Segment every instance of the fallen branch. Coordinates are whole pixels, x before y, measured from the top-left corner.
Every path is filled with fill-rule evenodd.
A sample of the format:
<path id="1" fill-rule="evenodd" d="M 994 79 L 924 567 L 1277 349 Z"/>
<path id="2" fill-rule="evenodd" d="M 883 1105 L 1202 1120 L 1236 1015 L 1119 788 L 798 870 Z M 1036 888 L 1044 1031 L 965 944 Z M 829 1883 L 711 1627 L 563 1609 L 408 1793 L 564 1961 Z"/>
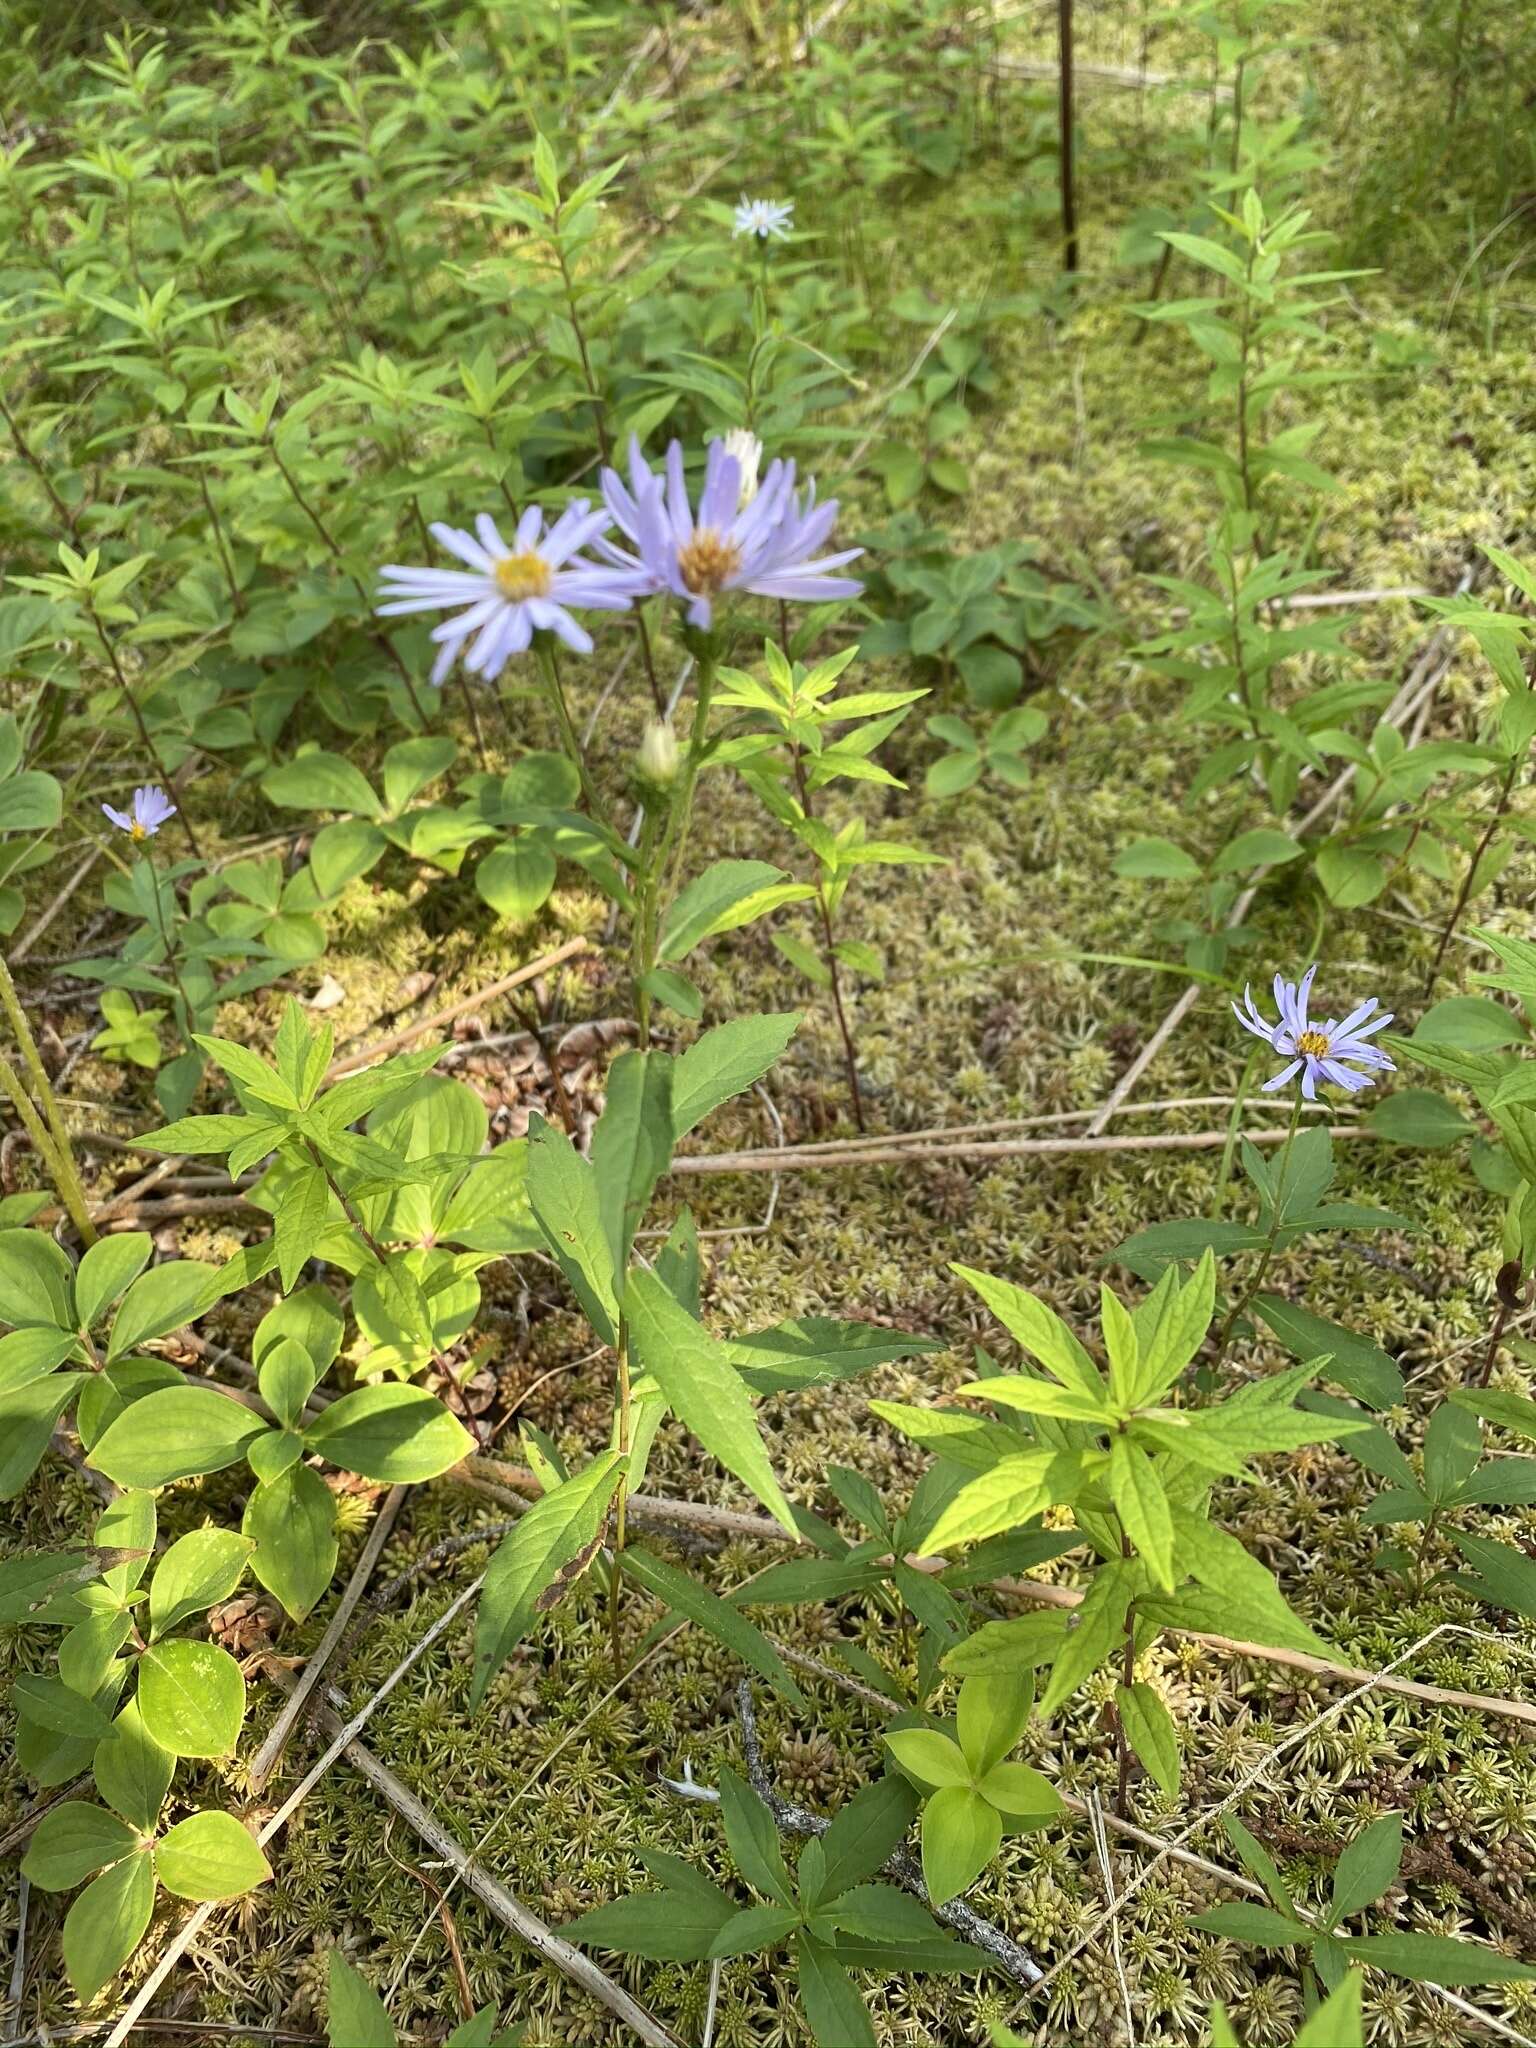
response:
<path id="1" fill-rule="evenodd" d="M 1170 1628 L 1167 1633 L 1179 1635 L 1224 1655 L 1239 1656 L 1305 1672 L 1358 1687 L 1368 1685 L 1428 1704 L 1454 1707 L 1536 1725 L 1536 1704 L 1383 1675 L 1307 1653 L 1199 1631 Z M 713 1529 L 729 1535 L 784 1544 L 793 1541 L 777 1522 L 767 1517 L 655 1496 L 631 1495 L 632 1509 L 691 1531 Z M 1031 1580 L 1001 1579 L 990 1582 L 998 1593 L 1034 1604 L 1075 1609 L 1084 1596 L 1080 1590 Z M 533 1473 L 493 1460 L 470 1457 L 465 1467 L 518 1491 L 539 1490 Z M 941 1574 L 951 1560 L 909 1554 L 903 1562 L 929 1575 Z"/>
<path id="2" fill-rule="evenodd" d="M 1090 1136 L 938 1143 L 920 1149 L 897 1144 L 848 1142 L 848 1149 L 834 1155 L 819 1151 L 803 1157 L 798 1147 L 683 1156 L 673 1159 L 670 1170 L 677 1174 L 703 1174 L 908 1164 L 948 1158 L 973 1159 L 1107 1154 L 1118 1152 L 1177 1151 L 1223 1148 L 1229 1141 L 1227 1131 L 1184 1134 L 1164 1133 L 1118 1137 Z M 1240 1134 L 1254 1145 L 1283 1144 L 1287 1131 L 1278 1127 Z M 1333 1138 L 1370 1137 L 1375 1134 L 1359 1122 L 1329 1126 Z"/>
<path id="3" fill-rule="evenodd" d="M 372 1786 L 503 1925 L 523 1943 L 622 2020 L 648 2048 L 682 2048 L 676 2036 L 581 1951 L 572 1946 L 493 1877 L 477 1865 L 458 1840 L 410 1790 L 344 1726 L 331 1704 L 318 1703 L 314 1718 L 332 1740 L 332 1753 L 339 1753 Z M 290 1674 L 272 1659 L 263 1664 L 266 1677 L 286 1691 L 291 1683 Z"/>
<path id="4" fill-rule="evenodd" d="M 590 949 L 590 942 L 579 935 L 560 947 L 456 1003 L 369 1046 L 334 1060 L 324 1079 L 329 1084 L 349 1072 L 402 1049 L 433 1030 L 442 1029 L 462 1017 Z"/>
<path id="5" fill-rule="evenodd" d="M 918 1164 L 945 1159 L 981 1160 L 995 1158 L 1092 1156 L 1129 1152 L 1173 1152 L 1220 1149 L 1228 1143 L 1227 1131 L 1109 1136 L 1071 1136 L 990 1140 L 965 1139 L 919 1144 L 906 1139 L 838 1141 L 835 1147 L 824 1144 L 760 1148 L 732 1152 L 689 1154 L 674 1158 L 668 1171 L 682 1175 L 791 1171 Z M 268 1213 L 236 1190 L 226 1195 L 172 1195 L 124 1206 L 121 1196 L 92 1214 L 119 1227 L 134 1224 L 154 1228 L 177 1218 L 245 1212 Z M 1287 1131 L 1278 1126 L 1241 1133 L 1245 1141 L 1257 1146 L 1283 1144 Z M 1376 1133 L 1359 1121 L 1329 1125 L 1332 1138 L 1374 1138 Z M 53 1206 L 39 1213 L 38 1222 L 56 1221 L 60 1212 Z M 1177 1005 L 1162 1029 L 1168 1031 L 1185 1012 Z M 1108 1105 L 1097 1114 L 1106 1117 L 1120 1113 L 1119 1105 Z"/>
<path id="6" fill-rule="evenodd" d="M 94 845 L 90 852 L 12 950 L 9 963 L 14 969 L 27 958 L 36 942 L 48 928 L 84 882 L 100 857 L 102 849 Z"/>

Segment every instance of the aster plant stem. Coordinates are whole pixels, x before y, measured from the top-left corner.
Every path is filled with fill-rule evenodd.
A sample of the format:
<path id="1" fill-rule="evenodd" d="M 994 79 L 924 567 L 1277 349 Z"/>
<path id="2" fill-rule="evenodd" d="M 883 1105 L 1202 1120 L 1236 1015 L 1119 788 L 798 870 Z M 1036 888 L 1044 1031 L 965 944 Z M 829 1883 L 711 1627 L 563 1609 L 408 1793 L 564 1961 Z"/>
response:
<path id="1" fill-rule="evenodd" d="M 31 448 L 22 431 L 19 423 L 4 396 L 0 392 L 0 415 L 4 420 L 11 441 L 19 456 L 38 478 L 55 513 L 68 528 L 72 539 L 78 540 L 77 515 L 62 498 L 53 482 L 46 466 Z"/>
<path id="2" fill-rule="evenodd" d="M 564 746 L 578 772 L 589 810 L 595 821 L 606 822 L 606 811 L 569 708 L 559 671 L 553 636 L 545 631 L 534 635 L 534 647 L 550 701 L 559 725 Z"/>
<path id="3" fill-rule="evenodd" d="M 1284 1216 L 1283 1193 L 1286 1173 L 1302 1111 L 1303 1097 L 1299 1087 L 1294 1091 L 1291 1115 L 1272 1181 L 1275 1197 L 1271 1204 L 1269 1225 L 1256 1270 L 1234 1301 L 1220 1327 L 1215 1343 L 1211 1371 L 1218 1371 L 1224 1359 L 1236 1324 L 1260 1290 L 1271 1266 Z"/>
<path id="4" fill-rule="evenodd" d="M 292 473 L 284 462 L 275 442 L 269 437 L 267 444 L 275 465 L 294 503 L 304 515 L 336 563 L 344 570 L 366 607 L 370 602 L 365 588 L 359 578 L 346 568 L 342 550 L 324 522 L 305 497 Z M 425 732 L 429 723 L 425 708 L 418 696 L 406 663 L 387 633 L 371 628 L 368 635 L 390 660 L 400 677 L 421 729 Z"/>
<path id="5" fill-rule="evenodd" d="M 69 1215 L 86 1246 L 95 1242 L 96 1233 L 91 1222 L 83 1188 L 74 1161 L 71 1140 L 39 1050 L 7 965 L 0 957 L 0 1002 L 31 1084 L 32 1096 L 8 1061 L 0 1078 L 51 1173 Z"/>
<path id="6" fill-rule="evenodd" d="M 182 1002 L 184 1014 L 183 1042 L 186 1049 L 191 1049 L 191 1033 L 197 1018 L 183 980 L 180 966 L 165 915 L 160 892 L 160 879 L 150 859 L 152 897 L 155 905 L 156 925 L 166 950 L 166 963 Z"/>
<path id="7" fill-rule="evenodd" d="M 1117 1785 L 1114 1809 L 1115 1817 L 1122 1822 L 1128 1818 L 1131 1748 L 1122 1713 L 1116 1712 L 1117 1744 Z M 1135 1682 L 1135 1639 L 1136 1617 L 1134 1601 L 1127 1612 L 1125 1620 L 1125 1638 L 1122 1656 L 1121 1686 L 1129 1694 Z M 1134 1555 L 1132 1546 L 1122 1529 L 1121 1538 L 1121 1556 L 1128 1559 Z"/>
<path id="8" fill-rule="evenodd" d="M 0 1087 L 10 1099 L 44 1168 L 54 1185 L 73 1224 L 87 1245 L 96 1242 L 96 1236 L 71 1166 L 67 1168 L 29 1096 L 23 1082 L 9 1061 L 0 1056 Z"/>
<path id="9" fill-rule="evenodd" d="M 621 1600 L 622 1554 L 626 1543 L 628 1486 L 627 1476 L 621 1474 L 615 1493 L 614 1535 L 608 1593 L 608 1614 L 614 1681 L 622 1677 L 624 1668 L 621 1621 Z M 627 1325 L 621 1315 L 618 1336 L 617 1365 L 617 1447 L 621 1456 L 627 1459 L 632 1443 L 631 1394 Z"/>
<path id="10" fill-rule="evenodd" d="M 660 863 L 657 857 L 658 839 L 665 845 L 665 833 L 654 800 L 646 804 L 636 858 L 634 885 L 637 896 L 632 945 L 632 974 L 641 1048 L 649 1046 L 651 998 L 645 982 L 654 968 L 657 942 Z"/>
<path id="11" fill-rule="evenodd" d="M 172 787 L 171 778 L 134 696 L 114 645 L 100 617 L 92 610 L 91 616 L 98 636 L 144 749 L 161 785 L 168 790 Z M 205 858 L 186 810 L 183 806 L 178 813 L 191 850 L 197 860 Z"/>

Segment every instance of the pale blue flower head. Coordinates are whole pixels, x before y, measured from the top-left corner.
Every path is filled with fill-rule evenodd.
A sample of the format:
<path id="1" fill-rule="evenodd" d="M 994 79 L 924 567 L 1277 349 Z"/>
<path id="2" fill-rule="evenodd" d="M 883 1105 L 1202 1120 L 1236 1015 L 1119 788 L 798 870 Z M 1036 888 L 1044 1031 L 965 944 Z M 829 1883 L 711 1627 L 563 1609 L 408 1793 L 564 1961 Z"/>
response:
<path id="1" fill-rule="evenodd" d="M 668 447 L 662 478 L 652 472 L 632 438 L 628 483 L 610 468 L 602 472 L 603 495 L 614 522 L 634 550 L 632 554 L 603 539 L 597 551 L 650 593 L 670 593 L 684 603 L 689 624 L 706 631 L 712 626 L 714 600 L 732 589 L 789 601 L 814 602 L 858 595 L 859 581 L 830 573 L 863 553 L 856 548 L 818 557 L 836 522 L 837 500 L 816 505 L 814 485 L 797 495 L 794 463 L 775 459 L 753 493 L 743 492 L 743 463 L 723 439 L 710 442 L 696 512 L 687 489 L 681 444 L 675 440 Z"/>
<path id="2" fill-rule="evenodd" d="M 1373 1084 L 1380 1072 L 1395 1071 L 1394 1063 L 1381 1048 L 1369 1042 L 1372 1035 L 1392 1021 L 1393 1013 L 1379 1012 L 1377 998 L 1368 998 L 1342 1020 L 1312 1021 L 1308 1015 L 1308 1002 L 1317 967 L 1313 964 L 1298 983 L 1288 983 L 1277 974 L 1272 987 L 1280 1018 L 1273 1025 L 1257 1010 L 1250 987 L 1245 988 L 1243 1006 L 1233 1002 L 1233 1011 L 1244 1028 L 1266 1042 L 1288 1064 L 1263 1086 L 1266 1093 L 1282 1088 L 1300 1072 L 1302 1097 L 1315 1101 L 1317 1084 L 1322 1080 L 1355 1093 Z"/>
<path id="3" fill-rule="evenodd" d="M 137 843 L 156 836 L 161 826 L 177 813 L 177 807 L 158 785 L 135 787 L 130 810 L 125 812 L 103 802 L 101 809 L 112 823 Z"/>
<path id="4" fill-rule="evenodd" d="M 793 223 L 794 203 L 760 199 L 750 199 L 743 193 L 734 211 L 733 222 L 733 238 L 750 235 L 764 241 L 771 239 L 787 240 Z"/>
<path id="5" fill-rule="evenodd" d="M 388 565 L 383 569 L 378 612 L 384 616 L 456 608 L 455 615 L 433 629 L 432 638 L 441 647 L 430 680 L 440 685 L 462 649 L 469 672 L 493 680 L 510 657 L 527 651 L 535 631 L 551 631 L 576 653 L 590 653 L 594 642 L 566 609 L 623 610 L 642 587 L 638 578 L 614 566 L 594 563 L 577 552 L 606 531 L 611 515 L 574 500 L 546 532 L 543 509 L 531 505 L 521 516 L 510 545 L 487 514 L 477 517 L 475 535 L 439 522 L 431 526 L 432 535 L 468 568 L 459 570 Z"/>

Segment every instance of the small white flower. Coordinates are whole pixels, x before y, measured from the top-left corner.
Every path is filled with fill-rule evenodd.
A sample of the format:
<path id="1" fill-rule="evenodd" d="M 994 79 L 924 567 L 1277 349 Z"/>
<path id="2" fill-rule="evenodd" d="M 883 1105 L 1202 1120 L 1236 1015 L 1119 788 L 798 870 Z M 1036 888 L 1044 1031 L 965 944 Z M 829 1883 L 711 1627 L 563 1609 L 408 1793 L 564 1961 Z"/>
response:
<path id="1" fill-rule="evenodd" d="M 754 235 L 761 240 L 776 239 L 787 240 L 793 223 L 794 202 L 780 202 L 764 199 L 749 199 L 743 194 L 734 211 L 733 236 Z"/>
<path id="2" fill-rule="evenodd" d="M 738 511 L 745 511 L 757 496 L 759 485 L 759 471 L 763 450 L 762 441 L 747 429 L 733 428 L 724 435 L 724 444 L 727 454 L 735 458 L 738 464 L 741 478 L 738 501 Z"/>

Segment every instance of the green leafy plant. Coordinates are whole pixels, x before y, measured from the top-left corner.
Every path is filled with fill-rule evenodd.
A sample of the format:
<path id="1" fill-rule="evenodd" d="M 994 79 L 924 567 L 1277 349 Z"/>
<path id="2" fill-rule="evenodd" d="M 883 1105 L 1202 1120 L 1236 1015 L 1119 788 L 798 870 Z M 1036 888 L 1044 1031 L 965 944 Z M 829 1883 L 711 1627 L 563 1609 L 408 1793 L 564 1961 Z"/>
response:
<path id="1" fill-rule="evenodd" d="M 968 1973 L 985 1966 L 985 1955 L 942 1930 L 918 1901 L 895 1886 L 870 1881 L 911 1826 L 917 1799 L 902 1779 L 888 1776 L 866 1787 L 837 1814 L 825 1833 L 803 1845 L 793 1874 L 785 1861 L 772 1814 L 755 1792 L 726 1768 L 719 1778 L 722 1817 L 732 1864 L 761 1902 L 745 1906 L 681 1859 L 652 1848 L 641 1847 L 640 1858 L 664 1887 L 590 1910 L 567 1931 L 586 1945 L 669 1961 L 700 1961 L 763 1954 L 789 1944 L 802 2011 L 818 2048 L 873 2048 L 877 2035 L 850 1972 Z"/>
<path id="2" fill-rule="evenodd" d="M 940 1906 L 967 1888 L 995 1856 L 1005 1834 L 1036 1831 L 1063 1812 L 1060 1796 L 1039 1772 L 1021 1763 L 1005 1761 L 1021 1736 L 1033 1704 L 1033 1681 L 1008 1674 L 965 1677 L 958 1693 L 955 1738 L 930 1726 L 896 1729 L 884 1738 L 901 1769 L 925 1791 L 921 1834 L 924 1881 L 931 1903 Z"/>
<path id="3" fill-rule="evenodd" d="M 866 782 L 897 789 L 905 786 L 873 758 L 875 751 L 903 721 L 924 690 L 863 690 L 841 698 L 832 692 L 857 652 L 852 647 L 808 669 L 768 642 L 764 644 L 765 680 L 734 670 L 721 671 L 717 702 L 747 714 L 748 733 L 722 742 L 718 757 L 734 764 L 772 817 L 791 834 L 812 864 L 813 882 L 798 885 L 797 893 L 814 897 L 820 928 L 815 948 L 795 935 L 774 934 L 774 943 L 787 959 L 817 985 L 830 991 L 842 1041 L 850 1098 L 859 1129 L 865 1126 L 854 1039 L 843 987 L 844 970 L 883 978 L 884 962 L 868 943 L 838 938 L 838 919 L 855 872 L 871 865 L 917 865 L 938 862 L 942 857 L 896 840 L 870 837 L 862 817 L 853 817 L 834 829 L 819 813 L 820 794 L 837 781 Z M 833 736 L 833 726 L 852 727 Z"/>
<path id="4" fill-rule="evenodd" d="M 1033 564 L 1037 550 L 1027 542 L 1008 542 L 970 555 L 957 554 L 947 533 L 927 527 L 915 513 L 905 512 L 868 538 L 878 560 L 865 597 L 880 616 L 860 637 L 860 652 L 868 657 L 909 658 L 936 665 L 941 689 L 957 674 L 971 704 L 982 711 L 1000 711 L 1015 703 L 1030 675 L 1041 681 L 1040 660 L 1059 638 L 1071 644 L 1105 629 L 1110 620 L 1101 602 L 1077 584 L 1053 580 Z"/>
<path id="5" fill-rule="evenodd" d="M 207 1900 L 237 1897 L 272 1876 L 266 1856 L 234 1815 L 214 1809 L 198 1811 L 162 1829 L 161 1817 L 179 1758 L 228 1756 L 235 1748 L 245 1710 L 245 1685 L 237 1661 L 218 1645 L 175 1633 L 183 1622 L 231 1596 L 243 1576 L 253 1547 L 249 1539 L 214 1527 L 191 1531 L 167 1547 L 143 1586 L 157 1520 L 152 1494 L 130 1489 L 97 1517 L 94 1552 L 13 1559 L 0 1590 L 0 1620 L 63 1630 L 57 1655 L 59 1676 L 25 1675 L 14 1681 L 18 1758 L 42 1785 L 61 1783 L 89 1769 L 102 1805 L 74 1799 L 48 1810 L 33 1833 L 23 1873 L 43 1890 L 66 1891 L 91 1878 L 67 1914 L 62 1937 L 66 1970 L 78 1998 L 87 2002 L 124 1966 L 149 1926 L 157 1885 L 182 1899 Z"/>
<path id="6" fill-rule="evenodd" d="M 1136 1660 L 1163 1627 L 1233 1630 L 1247 1639 L 1318 1650 L 1318 1638 L 1292 1612 L 1266 1569 L 1210 1518 L 1209 1493 L 1216 1477 L 1244 1478 L 1251 1457 L 1362 1429 L 1365 1423 L 1298 1413 L 1295 1402 L 1318 1368 L 1306 1365 L 1249 1385 L 1206 1408 L 1174 1406 L 1168 1396 L 1205 1337 L 1214 1307 L 1215 1263 L 1208 1250 L 1187 1283 L 1170 1267 L 1133 1312 L 1104 1288 L 1102 1324 L 1108 1375 L 1046 1304 L 1022 1288 L 965 1267 L 955 1268 L 1044 1372 L 990 1373 L 959 1391 L 1002 1412 L 1002 1419 L 878 1400 L 873 1412 L 939 1456 L 971 1472 L 928 1534 L 936 1552 L 1008 1535 L 1048 1507 L 1070 1508 L 1076 1530 L 1099 1560 L 1073 1626 L 1053 1611 L 986 1624 L 945 1656 L 945 1668 L 960 1676 L 1008 1677 L 1049 1667 L 1039 1707 L 1046 1716 L 1058 1711 L 1106 1660 L 1119 1657 L 1120 1811 L 1125 1810 L 1131 1749 L 1170 1796 L 1178 1782 L 1178 1738 L 1166 1708 L 1150 1686 L 1136 1682 Z"/>
<path id="7" fill-rule="evenodd" d="M 526 1196 L 541 1239 L 615 1366 L 614 1420 L 609 1447 L 569 1474 L 534 1442 L 530 1451 L 545 1485 L 545 1495 L 504 1540 L 491 1561 L 478 1614 L 474 1695 L 476 1701 L 557 1588 L 566 1591 L 595 1560 L 613 1523 L 607 1582 L 615 1664 L 622 1664 L 619 1587 L 624 1576 L 710 1630 L 790 1698 L 799 1696 L 776 1651 L 737 1610 L 628 1539 L 627 1495 L 640 1487 L 657 1431 L 670 1412 L 765 1505 L 788 1534 L 798 1538 L 801 1524 L 775 1476 L 754 1410 L 753 1396 L 831 1380 L 934 1347 L 931 1340 L 813 1318 L 726 1340 L 714 1336 L 701 1321 L 701 1273 L 697 1235 L 688 1210 L 678 1215 L 654 1264 L 635 1258 L 635 1238 L 678 1141 L 720 1105 L 766 1072 L 799 1023 L 792 1015 L 737 1020 L 705 1033 L 677 1058 L 657 1050 L 623 1052 L 610 1070 L 606 1106 L 583 1158 L 564 1134 L 536 1117 L 527 1143 Z"/>
<path id="8" fill-rule="evenodd" d="M 967 721 L 952 714 L 941 714 L 924 722 L 928 734 L 953 750 L 929 764 L 925 777 L 925 790 L 931 797 L 950 797 L 971 788 L 986 773 L 1009 789 L 1027 787 L 1032 775 L 1023 751 L 1044 737 L 1049 725 L 1045 715 L 1033 706 L 1020 706 L 991 720 L 983 734 L 978 735 Z"/>
<path id="9" fill-rule="evenodd" d="M 327 2036 L 331 2048 L 398 2048 L 400 2038 L 379 1995 L 339 1949 L 331 1949 L 328 1965 Z M 518 2048 L 524 2037 L 522 2028 L 501 2028 L 494 2005 L 488 2004 L 457 2026 L 444 2038 L 443 2048 Z"/>
<path id="10" fill-rule="evenodd" d="M 1372 1906 L 1396 1881 L 1403 1854 L 1402 1816 L 1391 1812 L 1371 1824 L 1343 1849 L 1335 1869 L 1329 1903 L 1318 1917 L 1304 1915 L 1295 1904 L 1281 1874 L 1262 1844 L 1230 1813 L 1222 1817 L 1228 1840 L 1248 1873 L 1261 1884 L 1271 1900 L 1269 1907 L 1245 1900 L 1224 1904 L 1193 1918 L 1192 1924 L 1205 1932 L 1270 1949 L 1289 1950 L 1303 1958 L 1303 1979 L 1313 2000 L 1317 1996 L 1314 1975 L 1332 1993 L 1347 1982 L 1351 1964 L 1367 1964 L 1386 1973 L 1414 1981 L 1453 1987 L 1536 1980 L 1536 1966 L 1454 1937 L 1411 1931 L 1353 1935 L 1343 1932 L 1343 1924 Z"/>

